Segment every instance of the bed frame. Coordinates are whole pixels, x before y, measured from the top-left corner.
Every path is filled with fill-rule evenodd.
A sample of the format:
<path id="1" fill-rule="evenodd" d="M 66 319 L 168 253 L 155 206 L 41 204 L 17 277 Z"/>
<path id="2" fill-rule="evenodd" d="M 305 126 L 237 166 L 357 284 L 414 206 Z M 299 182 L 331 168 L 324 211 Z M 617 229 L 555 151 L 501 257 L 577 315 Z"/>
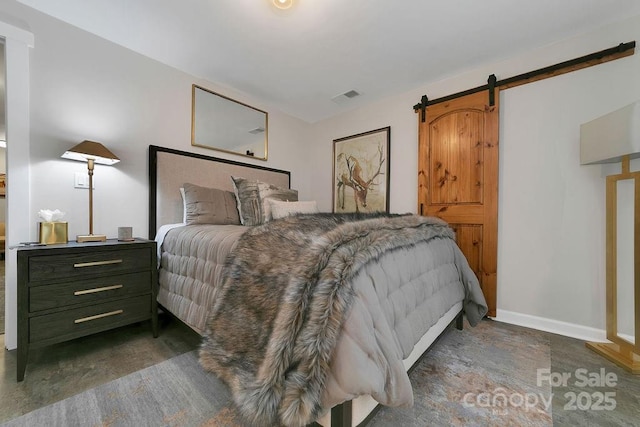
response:
<path id="1" fill-rule="evenodd" d="M 160 225 L 178 223 L 182 222 L 183 210 L 183 203 L 180 196 L 179 189 L 185 182 L 207 187 L 212 187 L 230 191 L 234 190 L 230 175 L 239 176 L 249 179 L 256 179 L 282 187 L 290 188 L 290 172 L 282 170 L 255 165 L 162 147 L 150 145 L 148 153 L 149 159 L 149 239 L 154 239 Z"/>
<path id="2" fill-rule="evenodd" d="M 407 371 L 410 374 L 435 345 L 446 333 L 446 332 L 454 327 L 459 330 L 463 330 L 464 318 L 462 308 L 450 310 L 437 324 L 433 326 L 416 346 L 413 351 L 405 361 L 405 367 L 409 363 Z M 364 427 L 376 414 L 384 406 L 380 404 L 373 405 L 367 415 L 363 418 L 354 413 L 354 401 L 347 401 L 339 405 L 334 406 L 331 410 L 330 415 L 321 420 L 330 420 L 330 424 L 326 423 L 322 424 L 317 422 L 310 425 L 313 427 L 354 427 L 354 417 L 362 418 L 356 427 Z M 368 402 L 375 402 L 372 398 L 367 397 Z"/>
<path id="3" fill-rule="evenodd" d="M 283 187 L 290 188 L 290 171 L 276 169 L 167 148 L 150 145 L 148 154 L 149 158 L 149 239 L 154 239 L 160 225 L 181 223 L 183 204 L 178 189 L 186 182 L 233 191 L 231 175 L 264 181 Z M 454 325 L 461 331 L 463 327 L 463 315 L 460 303 L 460 308 L 453 309 L 435 325 L 430 329 L 405 362 L 409 363 L 408 371 L 411 372 L 439 339 Z M 354 405 L 351 400 L 331 408 L 330 416 L 325 417 L 330 420 L 331 427 L 353 427 Z M 364 426 L 375 415 L 382 405 L 374 405 L 369 413 L 357 426 Z M 311 426 L 322 426 L 329 427 L 327 423 L 314 422 Z"/>

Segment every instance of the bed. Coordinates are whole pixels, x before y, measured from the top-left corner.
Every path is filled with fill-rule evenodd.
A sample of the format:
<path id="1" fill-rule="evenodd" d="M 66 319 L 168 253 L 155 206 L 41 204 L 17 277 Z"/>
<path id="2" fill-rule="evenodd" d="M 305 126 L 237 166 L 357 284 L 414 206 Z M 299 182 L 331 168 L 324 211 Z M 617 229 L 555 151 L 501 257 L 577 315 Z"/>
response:
<path id="1" fill-rule="evenodd" d="M 154 146 L 149 147 L 150 200 L 149 237 L 159 240 L 159 280 L 158 301 L 161 307 L 204 336 L 199 358 L 203 366 L 223 379 L 229 386 L 241 413 L 254 425 L 304 425 L 311 423 L 334 427 L 365 425 L 380 404 L 408 407 L 414 401 L 407 373 L 442 333 L 455 323 L 461 329 L 463 311 L 472 326 L 484 316 L 487 307 L 476 278 L 456 244 L 451 229 L 439 219 L 408 215 L 336 215 L 314 212 L 313 206 L 291 200 L 290 172 Z M 255 206 L 243 200 L 244 183 L 258 194 L 259 213 L 249 212 Z M 246 225 L 237 224 L 232 207 L 239 206 L 238 218 Z M 215 214 L 195 206 L 215 206 Z M 251 222 L 262 215 L 263 221 Z"/>

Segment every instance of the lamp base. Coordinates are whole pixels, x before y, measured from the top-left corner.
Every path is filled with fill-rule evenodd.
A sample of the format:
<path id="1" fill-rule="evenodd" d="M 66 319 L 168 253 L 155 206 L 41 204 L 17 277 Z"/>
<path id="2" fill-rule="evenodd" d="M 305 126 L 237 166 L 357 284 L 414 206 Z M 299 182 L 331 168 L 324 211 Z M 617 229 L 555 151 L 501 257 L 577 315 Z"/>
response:
<path id="1" fill-rule="evenodd" d="M 107 236 L 103 235 L 89 234 L 91 235 L 78 235 L 75 241 L 79 243 L 84 242 L 102 242 L 106 241 L 106 237 Z"/>
<path id="2" fill-rule="evenodd" d="M 640 355 L 629 349 L 624 348 L 617 344 L 613 343 L 585 342 L 586 347 L 594 351 L 614 363 L 633 374 L 640 374 Z"/>

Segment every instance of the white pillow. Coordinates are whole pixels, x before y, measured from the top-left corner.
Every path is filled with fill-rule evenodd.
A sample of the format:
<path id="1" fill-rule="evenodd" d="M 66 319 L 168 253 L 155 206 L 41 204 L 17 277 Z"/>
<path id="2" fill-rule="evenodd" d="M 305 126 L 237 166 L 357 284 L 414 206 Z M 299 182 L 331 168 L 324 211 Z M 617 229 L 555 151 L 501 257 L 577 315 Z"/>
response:
<path id="1" fill-rule="evenodd" d="M 318 213 L 317 202 L 315 201 L 295 201 L 291 202 L 269 199 L 268 202 L 270 205 L 272 219 L 284 218 L 284 217 L 296 214 L 303 214 Z"/>
<path id="2" fill-rule="evenodd" d="M 181 196 L 183 204 L 183 220 L 182 222 L 186 224 L 187 214 L 187 207 L 185 193 L 184 187 L 180 187 L 179 189 Z"/>

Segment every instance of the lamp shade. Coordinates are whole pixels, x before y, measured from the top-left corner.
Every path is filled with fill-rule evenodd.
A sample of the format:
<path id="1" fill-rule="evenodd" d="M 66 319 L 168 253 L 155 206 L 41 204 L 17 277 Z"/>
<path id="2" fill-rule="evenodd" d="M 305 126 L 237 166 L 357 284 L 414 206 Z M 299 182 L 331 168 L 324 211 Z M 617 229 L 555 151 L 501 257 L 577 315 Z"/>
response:
<path id="1" fill-rule="evenodd" d="M 110 165 L 118 163 L 120 159 L 100 143 L 92 141 L 85 140 L 65 152 L 61 157 L 63 158 L 85 162 L 91 159 L 97 164 Z"/>
<path id="2" fill-rule="evenodd" d="M 631 159 L 640 157 L 640 100 L 631 104 L 581 125 L 580 130 L 580 159 L 582 164 L 616 163 L 622 161 L 622 156 L 629 155 Z"/>

